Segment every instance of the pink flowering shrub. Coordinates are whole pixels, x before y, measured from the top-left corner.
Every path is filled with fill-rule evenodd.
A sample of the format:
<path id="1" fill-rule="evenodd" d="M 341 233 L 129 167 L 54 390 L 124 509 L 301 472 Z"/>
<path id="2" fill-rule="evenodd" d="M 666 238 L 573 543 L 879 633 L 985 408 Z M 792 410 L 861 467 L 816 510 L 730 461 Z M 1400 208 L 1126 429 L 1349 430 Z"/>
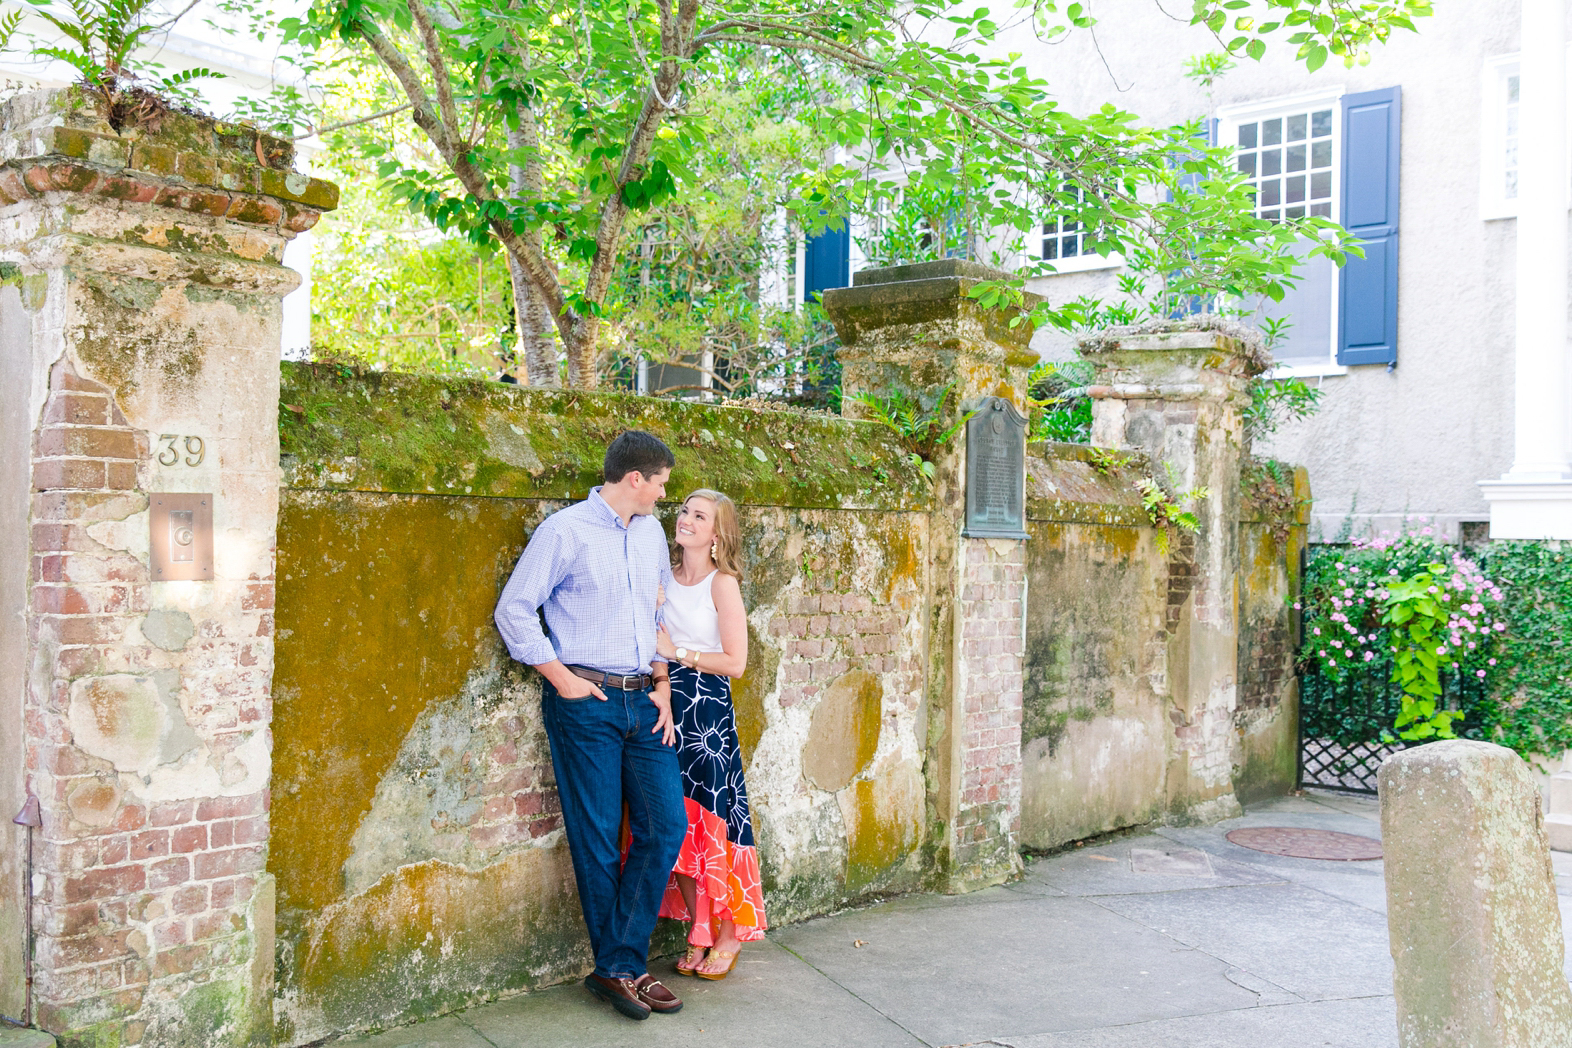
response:
<path id="1" fill-rule="evenodd" d="M 1468 556 L 1433 539 L 1429 525 L 1394 536 L 1354 542 L 1351 549 L 1325 549 L 1310 566 L 1303 589 L 1304 631 L 1300 657 L 1332 682 L 1390 667 L 1391 680 L 1401 692 L 1401 709 L 1391 727 L 1399 737 L 1410 740 L 1455 737 L 1453 725 L 1463 712 L 1443 708 L 1444 676 L 1464 672 L 1484 682 L 1495 663 L 1496 637 L 1507 628 L 1498 606 L 1504 594 Z"/>

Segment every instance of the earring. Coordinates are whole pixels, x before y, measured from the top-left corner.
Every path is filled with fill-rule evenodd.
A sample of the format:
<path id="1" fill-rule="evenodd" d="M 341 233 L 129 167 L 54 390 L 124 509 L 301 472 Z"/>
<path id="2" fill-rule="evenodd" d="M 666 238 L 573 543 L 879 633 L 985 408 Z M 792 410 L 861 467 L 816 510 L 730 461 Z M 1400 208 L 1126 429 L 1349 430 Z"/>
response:
<path id="1" fill-rule="evenodd" d="M 717 548 L 717 541 L 712 539 L 710 553 L 712 561 L 716 560 Z"/>

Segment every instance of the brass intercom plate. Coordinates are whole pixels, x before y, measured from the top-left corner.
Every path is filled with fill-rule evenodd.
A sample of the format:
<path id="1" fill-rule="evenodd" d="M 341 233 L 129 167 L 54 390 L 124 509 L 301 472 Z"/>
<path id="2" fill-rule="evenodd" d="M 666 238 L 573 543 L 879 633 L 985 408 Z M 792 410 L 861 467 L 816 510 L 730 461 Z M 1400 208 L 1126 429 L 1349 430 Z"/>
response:
<path id="1" fill-rule="evenodd" d="M 150 544 L 152 581 L 210 580 L 214 578 L 212 495 L 195 493 L 150 493 Z"/>

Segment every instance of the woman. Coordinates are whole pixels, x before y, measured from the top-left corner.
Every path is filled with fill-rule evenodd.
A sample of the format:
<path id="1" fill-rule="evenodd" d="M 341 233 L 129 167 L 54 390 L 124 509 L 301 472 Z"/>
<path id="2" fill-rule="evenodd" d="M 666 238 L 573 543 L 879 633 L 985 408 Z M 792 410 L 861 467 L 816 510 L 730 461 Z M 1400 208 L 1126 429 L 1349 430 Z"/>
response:
<path id="1" fill-rule="evenodd" d="M 741 540 L 735 505 L 726 495 L 703 488 L 691 494 L 678 511 L 672 555 L 673 581 L 662 608 L 663 626 L 657 635 L 657 649 L 671 664 L 672 710 L 678 733 L 678 755 L 690 826 L 659 914 L 690 921 L 688 953 L 677 966 L 678 973 L 713 980 L 724 979 L 734 967 L 743 942 L 761 940 L 766 926 L 761 887 L 729 682 L 744 673 L 747 659 L 747 620 L 741 594 Z"/>

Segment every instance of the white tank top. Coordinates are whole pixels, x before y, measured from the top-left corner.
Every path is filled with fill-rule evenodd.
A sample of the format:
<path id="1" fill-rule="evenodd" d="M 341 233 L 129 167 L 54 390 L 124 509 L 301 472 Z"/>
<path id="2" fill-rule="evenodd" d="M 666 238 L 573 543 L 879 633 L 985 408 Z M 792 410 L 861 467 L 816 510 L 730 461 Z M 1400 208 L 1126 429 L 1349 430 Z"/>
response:
<path id="1" fill-rule="evenodd" d="M 718 616 L 712 594 L 712 584 L 717 572 L 713 571 L 695 585 L 686 586 L 672 580 L 667 592 L 663 613 L 665 627 L 675 646 L 694 651 L 716 653 L 723 651 L 718 624 Z"/>

